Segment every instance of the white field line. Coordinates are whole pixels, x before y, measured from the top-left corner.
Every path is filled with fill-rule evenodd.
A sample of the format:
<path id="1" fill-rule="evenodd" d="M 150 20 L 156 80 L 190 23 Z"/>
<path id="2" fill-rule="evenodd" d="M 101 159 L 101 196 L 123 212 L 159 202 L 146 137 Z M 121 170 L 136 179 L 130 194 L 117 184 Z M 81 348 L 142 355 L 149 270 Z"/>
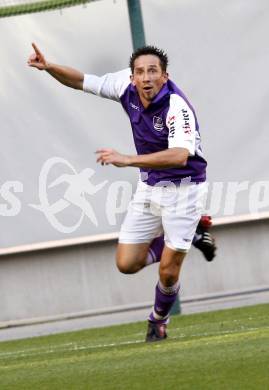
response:
<path id="1" fill-rule="evenodd" d="M 246 321 L 251 321 L 253 320 L 258 321 L 256 320 L 262 321 L 269 318 L 268 316 L 253 317 L 249 316 L 250 317 L 242 318 L 236 318 L 232 320 L 223 320 L 216 322 L 211 322 L 203 323 L 204 326 L 208 325 L 209 326 L 222 324 L 223 325 L 225 324 L 238 323 L 242 322 L 242 324 L 246 325 Z M 196 323 L 192 324 L 187 326 L 188 327 L 174 328 L 169 328 L 169 333 L 171 332 L 178 331 L 182 332 L 185 328 L 192 329 L 199 328 L 201 324 L 197 324 Z M 74 346 L 75 349 L 76 345 L 76 344 L 72 342 L 68 343 L 64 343 L 57 346 L 57 351 L 60 351 L 62 347 L 63 348 L 70 346 Z M 47 346 L 40 346 L 37 348 L 31 348 L 27 349 L 27 353 L 28 352 L 34 352 L 39 351 L 44 349 L 48 352 Z M 5 355 L 17 353 L 22 353 L 26 352 L 26 350 L 22 351 L 8 352 L 1 353 L 0 351 L 0 356 Z M 145 332 L 138 332 L 134 334 L 132 335 L 134 336 L 144 336 Z M 198 333 L 193 334 L 189 335 L 190 337 L 198 335 Z M 111 344 L 102 344 L 101 346 L 105 346 Z M 206 333 L 204 333 L 200 335 L 206 335 Z M 91 348 L 95 348 L 95 346 L 91 346 Z M 183 336 L 178 336 L 181 337 L 186 337 L 185 336 L 181 335 Z M 249 329 L 255 329 L 253 328 L 246 328 Z M 1 343 L 0 341 L 0 345 L 1 347 Z M 100 345 L 96 346 L 100 347 Z M 120 342 L 123 343 L 125 342 Z"/>
<path id="2" fill-rule="evenodd" d="M 27 357 L 31 357 L 49 354 L 61 352 L 73 352 L 85 350 L 106 348 L 113 347 L 118 347 L 128 345 L 133 345 L 145 342 L 144 338 L 137 340 L 124 341 L 116 343 L 108 343 L 92 345 L 77 345 L 73 343 L 69 343 L 60 345 L 55 348 L 51 348 L 43 351 L 39 348 L 33 349 L 35 348 L 18 351 L 10 352 L 6 352 L 0 353 L 0 358 L 13 358 L 20 357 L 18 358 Z M 169 336 L 169 338 L 174 340 L 183 338 L 188 337 L 212 337 L 220 335 L 226 335 L 244 332 L 250 332 L 262 329 L 269 329 L 269 326 L 261 327 L 256 327 L 248 328 L 243 326 L 239 329 L 233 330 L 226 330 L 214 332 L 210 332 L 189 334 L 183 334 L 176 336 Z M 175 329 L 170 329 L 170 331 L 182 331 L 182 328 L 173 328 Z M 71 348 L 65 348 L 70 344 Z"/>

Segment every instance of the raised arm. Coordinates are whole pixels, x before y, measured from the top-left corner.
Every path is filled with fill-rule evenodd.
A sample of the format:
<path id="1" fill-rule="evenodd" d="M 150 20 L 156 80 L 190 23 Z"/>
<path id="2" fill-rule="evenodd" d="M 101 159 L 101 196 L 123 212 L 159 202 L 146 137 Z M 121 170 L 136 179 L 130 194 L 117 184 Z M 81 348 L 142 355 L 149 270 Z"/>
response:
<path id="1" fill-rule="evenodd" d="M 44 56 L 38 48 L 33 42 L 32 46 L 34 50 L 34 53 L 30 55 L 28 61 L 28 65 L 36 68 L 39 70 L 45 70 L 53 77 L 61 83 L 69 87 L 82 90 L 83 86 L 84 74 L 81 72 L 72 68 L 65 66 L 54 64 L 47 61 Z"/>

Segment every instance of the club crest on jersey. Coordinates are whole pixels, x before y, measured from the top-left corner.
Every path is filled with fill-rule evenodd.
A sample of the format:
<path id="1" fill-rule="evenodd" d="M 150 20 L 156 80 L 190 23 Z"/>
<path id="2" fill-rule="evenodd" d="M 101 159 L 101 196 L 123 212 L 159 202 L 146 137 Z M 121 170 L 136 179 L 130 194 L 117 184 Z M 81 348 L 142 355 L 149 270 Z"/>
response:
<path id="1" fill-rule="evenodd" d="M 154 116 L 153 119 L 153 125 L 155 130 L 158 131 L 162 131 L 164 128 L 164 126 L 162 118 L 157 116 Z"/>

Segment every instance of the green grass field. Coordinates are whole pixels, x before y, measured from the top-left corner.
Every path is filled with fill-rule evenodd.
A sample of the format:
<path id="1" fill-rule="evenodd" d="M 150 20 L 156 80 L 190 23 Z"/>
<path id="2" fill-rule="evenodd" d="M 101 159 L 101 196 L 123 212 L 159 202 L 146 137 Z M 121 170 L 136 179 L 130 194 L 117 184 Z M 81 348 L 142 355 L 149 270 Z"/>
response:
<path id="1" fill-rule="evenodd" d="M 169 339 L 158 343 L 148 344 L 144 343 L 146 322 L 103 328 L 86 330 L 64 334 L 0 343 L 0 389 L 38 389 L 113 389 L 117 390 L 146 389 L 180 390 L 187 389 L 202 389 L 269 390 L 269 304 L 236 309 L 183 316 L 173 316 L 169 328 Z"/>

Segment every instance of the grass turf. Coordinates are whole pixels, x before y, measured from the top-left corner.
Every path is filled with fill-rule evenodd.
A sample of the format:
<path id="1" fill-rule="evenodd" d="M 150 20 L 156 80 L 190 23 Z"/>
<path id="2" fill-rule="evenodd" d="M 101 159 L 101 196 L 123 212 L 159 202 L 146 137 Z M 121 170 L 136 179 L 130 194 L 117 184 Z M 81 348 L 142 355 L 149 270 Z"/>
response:
<path id="1" fill-rule="evenodd" d="M 269 304 L 221 311 L 183 316 L 173 316 L 169 328 L 169 339 L 158 343 L 148 344 L 144 343 L 145 331 L 145 322 L 104 328 L 93 329 L 36 338 L 0 343 L 0 389 L 24 390 L 36 389 L 40 390 L 47 389 L 82 389 L 149 390 L 153 389 L 178 390 L 190 389 L 265 390 L 269 389 Z"/>

